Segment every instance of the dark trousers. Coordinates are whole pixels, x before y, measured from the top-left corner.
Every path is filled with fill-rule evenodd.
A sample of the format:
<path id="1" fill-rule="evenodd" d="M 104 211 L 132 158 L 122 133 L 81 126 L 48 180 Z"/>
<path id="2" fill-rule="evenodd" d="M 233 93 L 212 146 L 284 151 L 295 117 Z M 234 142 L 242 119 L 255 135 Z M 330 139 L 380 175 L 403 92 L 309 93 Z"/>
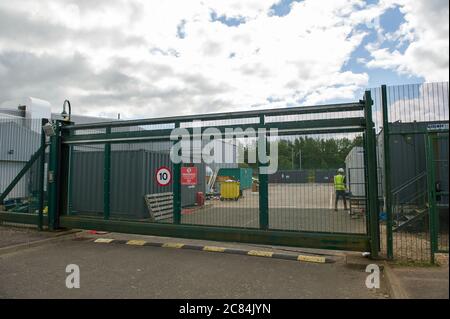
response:
<path id="1" fill-rule="evenodd" d="M 342 198 L 344 205 L 344 209 L 347 209 L 347 205 L 346 198 L 345 190 L 336 190 L 335 195 L 335 210 L 339 209 L 338 208 L 338 202 L 339 198 Z"/>

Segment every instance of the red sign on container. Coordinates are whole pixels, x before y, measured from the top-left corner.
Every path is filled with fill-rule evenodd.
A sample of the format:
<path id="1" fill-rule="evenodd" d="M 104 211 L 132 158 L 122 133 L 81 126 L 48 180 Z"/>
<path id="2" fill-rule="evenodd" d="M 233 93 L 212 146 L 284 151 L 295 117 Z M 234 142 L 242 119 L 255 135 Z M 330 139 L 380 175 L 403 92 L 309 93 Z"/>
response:
<path id="1" fill-rule="evenodd" d="M 196 185 L 197 185 L 197 167 L 182 167 L 181 170 L 181 185 L 191 186 Z"/>

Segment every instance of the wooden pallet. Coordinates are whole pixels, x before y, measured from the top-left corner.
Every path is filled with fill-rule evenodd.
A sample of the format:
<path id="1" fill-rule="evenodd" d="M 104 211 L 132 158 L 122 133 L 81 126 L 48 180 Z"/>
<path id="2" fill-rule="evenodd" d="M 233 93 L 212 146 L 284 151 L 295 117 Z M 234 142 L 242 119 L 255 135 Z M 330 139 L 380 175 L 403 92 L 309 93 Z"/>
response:
<path id="1" fill-rule="evenodd" d="M 160 221 L 158 220 L 168 219 L 173 217 L 173 193 L 171 192 L 164 193 L 148 194 L 144 196 L 145 202 L 149 211 L 151 219 L 154 221 Z"/>

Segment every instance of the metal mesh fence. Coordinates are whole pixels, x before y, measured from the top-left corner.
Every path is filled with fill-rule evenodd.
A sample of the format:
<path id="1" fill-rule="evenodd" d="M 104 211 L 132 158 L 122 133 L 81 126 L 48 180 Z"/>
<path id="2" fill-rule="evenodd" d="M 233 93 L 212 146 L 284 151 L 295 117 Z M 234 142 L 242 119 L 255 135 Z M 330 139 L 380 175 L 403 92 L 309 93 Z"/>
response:
<path id="1" fill-rule="evenodd" d="M 35 120 L 16 118 L 5 118 L 0 120 L 0 195 L 14 179 L 30 159 L 34 153 L 38 150 L 41 144 L 41 119 Z M 20 200 L 29 197 L 34 186 L 30 182 L 34 180 L 34 169 L 25 175 L 12 190 L 6 198 L 6 200 Z"/>
<path id="2" fill-rule="evenodd" d="M 350 133 L 344 134 L 323 134 L 284 136 L 280 139 L 278 148 L 279 169 L 276 173 L 269 176 L 269 223 L 271 229 L 337 233 L 366 233 L 366 206 L 364 156 L 362 145 L 362 134 Z M 338 174 L 338 168 L 346 168 L 346 179 L 344 189 L 336 210 L 336 192 L 334 184 L 334 176 Z M 350 181 L 348 172 L 362 167 L 362 174 L 353 174 L 353 179 Z M 361 184 L 358 190 L 353 187 L 353 192 L 349 192 L 350 185 L 354 185 Z"/>
<path id="3" fill-rule="evenodd" d="M 142 137 L 147 140 L 145 133 L 150 131 L 165 134 L 176 126 L 193 131 L 197 126 L 214 127 L 221 131 L 228 127 L 283 126 L 284 133 L 274 139 L 268 138 L 267 146 L 277 142 L 278 170 L 268 176 L 268 228 L 274 230 L 325 232 L 332 233 L 367 234 L 367 179 L 365 152 L 361 130 L 349 130 L 341 125 L 334 133 L 322 133 L 316 127 L 327 129 L 326 125 L 364 116 L 363 111 L 315 112 L 291 115 L 252 115 L 246 118 L 221 119 L 189 122 L 181 120 L 171 123 L 142 124 L 126 122 L 110 127 L 99 125 L 94 128 L 69 130 L 71 135 L 115 134 L 124 137 Z M 379 214 L 382 252 L 386 254 L 388 246 L 388 227 L 386 199 L 390 198 L 392 217 L 392 242 L 394 258 L 399 259 L 428 261 L 433 255 L 432 240 L 437 235 L 437 251 L 448 251 L 448 82 L 393 86 L 387 86 L 384 101 L 382 88 L 372 89 L 373 117 L 377 139 Z M 176 168 L 170 157 L 170 150 L 174 142 L 156 137 L 152 142 L 115 142 L 111 144 L 87 144 L 70 146 L 68 214 L 104 218 L 153 222 L 174 223 L 173 197 L 175 192 L 174 183 L 161 186 L 158 181 L 158 170 L 165 167 L 173 174 Z M 186 160 L 181 166 L 181 224 L 252 228 L 261 228 L 261 200 L 259 167 L 256 159 L 250 158 L 251 153 L 258 153 L 257 137 L 238 137 L 231 142 L 223 137 L 214 141 L 207 154 L 203 154 L 205 143 L 192 144 L 191 153 L 182 155 Z M 41 145 L 41 120 L 14 119 L 0 119 L 0 193 L 6 188 Z M 11 211 L 35 213 L 41 163 L 37 160 L 7 197 L 3 208 Z M 335 212 L 336 191 L 333 182 L 337 169 L 342 167 L 345 171 L 345 197 L 348 210 L 344 210 L 342 201 Z M 298 122 L 303 123 L 302 135 L 295 135 L 288 130 Z M 383 126 L 383 102 L 387 105 L 388 127 Z M 430 208 L 436 200 L 437 218 L 433 219 Z M 385 162 L 390 162 L 390 174 L 385 176 Z M 209 162 L 204 155 L 223 157 Z M 430 164 L 433 168 L 433 185 L 430 184 Z M 384 153 L 386 144 L 390 150 L 389 154 Z M 389 185 L 390 192 L 386 193 L 385 185 Z"/>
<path id="4" fill-rule="evenodd" d="M 435 218 L 437 237 L 436 250 L 439 252 L 449 252 L 449 240 L 448 236 L 449 228 L 449 183 L 448 179 L 449 173 L 449 167 L 448 163 L 449 155 L 449 133 L 440 133 L 432 136 L 430 139 L 430 145 L 433 156 L 432 168 L 431 170 L 434 175 L 434 178 L 436 190 L 436 199 Z"/>
<path id="5" fill-rule="evenodd" d="M 0 121 L 0 195 L 5 192 L 5 196 L 0 206 L 0 211 L 29 214 L 38 214 L 40 196 L 43 196 L 43 202 L 45 208 L 46 204 L 46 189 L 45 184 L 47 163 L 44 156 L 44 160 L 40 155 L 30 166 L 29 162 L 40 148 L 41 144 L 41 125 L 42 123 L 40 119 L 2 118 Z M 15 186 L 11 189 L 9 185 L 16 180 Z M 18 178 L 19 174 L 25 169 L 23 176 Z M 44 178 L 44 185 L 41 185 L 41 178 Z M 40 170 L 43 165 L 44 171 Z"/>
<path id="6" fill-rule="evenodd" d="M 233 140 L 219 139 L 209 142 L 203 141 L 200 149 L 193 148 L 192 160 L 199 163 L 192 164 L 184 163 L 182 169 L 182 202 L 192 203 L 183 208 L 181 222 L 185 224 L 230 227 L 259 228 L 259 196 L 256 186 L 258 175 L 257 163 L 244 156 L 244 150 L 253 147 L 247 138 L 237 138 Z M 196 184 L 189 180 L 189 172 L 191 168 L 197 169 Z M 202 185 L 199 190 L 203 194 L 193 193 L 189 190 L 194 190 L 198 185 Z M 201 197 L 206 194 L 205 200 Z"/>
<path id="7" fill-rule="evenodd" d="M 394 259 L 401 260 L 424 261 L 430 261 L 432 257 L 430 226 L 430 205 L 429 190 L 432 185 L 428 185 L 430 177 L 426 169 L 430 164 L 427 160 L 427 139 L 430 133 L 430 128 L 436 127 L 448 130 L 449 111 L 448 98 L 448 82 L 390 86 L 386 87 L 386 99 L 388 123 L 388 127 L 383 127 L 382 108 L 382 90 L 379 88 L 371 90 L 374 101 L 374 120 L 378 135 L 378 164 L 384 172 L 384 164 L 385 158 L 390 164 L 390 172 L 389 176 L 380 175 L 382 185 L 389 183 L 391 191 L 388 195 L 382 187 L 383 200 L 389 195 L 391 199 L 392 221 L 392 244 Z M 382 252 L 386 254 L 388 229 L 385 221 L 386 211 L 385 200 L 380 211 L 381 220 L 380 227 Z M 439 241 L 443 243 L 441 246 L 448 249 L 448 227 L 442 226 L 439 231 Z M 448 225 L 448 205 L 443 204 L 439 211 L 440 225 Z M 448 185 L 448 174 L 444 176 L 441 172 L 445 171 L 444 167 L 437 174 L 439 180 L 444 180 Z M 390 154 L 384 154 L 384 143 L 388 143 Z M 388 141 L 384 140 L 384 130 L 388 131 Z M 442 161 L 442 165 L 448 168 L 448 162 Z M 448 140 L 446 145 L 448 150 Z"/>

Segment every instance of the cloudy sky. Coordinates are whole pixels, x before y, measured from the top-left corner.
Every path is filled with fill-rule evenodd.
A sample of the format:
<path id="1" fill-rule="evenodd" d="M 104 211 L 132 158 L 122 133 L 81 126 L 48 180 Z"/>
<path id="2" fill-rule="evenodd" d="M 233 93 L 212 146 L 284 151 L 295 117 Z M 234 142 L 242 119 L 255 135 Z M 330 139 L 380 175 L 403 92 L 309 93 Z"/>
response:
<path id="1" fill-rule="evenodd" d="M 0 102 L 31 96 L 51 101 L 54 111 L 60 111 L 63 99 L 69 98 L 73 106 L 73 113 L 114 117 L 120 112 L 123 118 L 134 118 L 319 104 L 359 99 L 364 89 L 382 84 L 417 83 L 425 81 L 449 81 L 449 0 L 387 0 L 371 1 L 349 0 L 149 0 L 134 1 L 116 0 L 16 0 L 0 2 Z"/>

